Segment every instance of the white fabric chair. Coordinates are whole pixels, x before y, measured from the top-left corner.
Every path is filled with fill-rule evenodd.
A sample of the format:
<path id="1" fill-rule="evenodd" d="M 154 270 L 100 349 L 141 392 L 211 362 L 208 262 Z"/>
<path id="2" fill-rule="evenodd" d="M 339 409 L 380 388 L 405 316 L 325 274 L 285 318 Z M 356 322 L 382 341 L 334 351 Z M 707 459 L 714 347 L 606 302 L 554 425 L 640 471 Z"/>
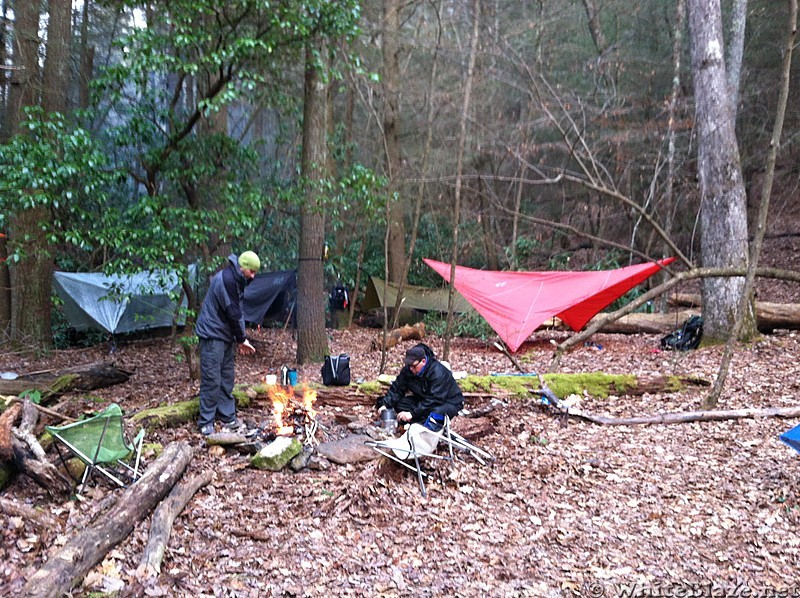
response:
<path id="1" fill-rule="evenodd" d="M 429 475 L 421 469 L 420 459 L 429 458 L 453 462 L 457 453 L 467 453 L 484 466 L 488 460 L 494 460 L 491 454 L 477 447 L 452 430 L 449 417 L 445 417 L 444 425 L 440 431 L 434 432 L 417 423 L 412 424 L 400 437 L 388 439 L 384 441 L 368 441 L 364 443 L 383 455 L 416 473 L 422 495 L 427 496 L 423 479 Z M 446 445 L 447 451 L 445 455 L 437 454 L 436 451 L 440 443 Z"/>

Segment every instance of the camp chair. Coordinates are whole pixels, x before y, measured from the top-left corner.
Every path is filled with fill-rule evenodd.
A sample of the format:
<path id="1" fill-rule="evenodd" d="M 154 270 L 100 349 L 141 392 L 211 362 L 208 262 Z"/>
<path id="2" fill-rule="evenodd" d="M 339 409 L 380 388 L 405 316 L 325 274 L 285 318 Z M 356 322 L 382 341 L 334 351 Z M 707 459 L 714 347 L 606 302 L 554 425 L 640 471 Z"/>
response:
<path id="1" fill-rule="evenodd" d="M 456 455 L 456 451 L 470 455 L 484 466 L 487 460 L 494 460 L 493 456 L 487 452 L 477 447 L 452 430 L 449 417 L 445 417 L 444 425 L 441 430 L 435 432 L 419 424 L 411 424 L 406 432 L 398 438 L 394 438 L 383 441 L 368 441 L 364 443 L 383 455 L 416 473 L 422 495 L 427 497 L 424 480 L 429 475 L 421 469 L 420 458 L 430 458 L 454 462 Z M 441 441 L 447 446 L 447 454 L 441 455 L 435 452 Z"/>
<path id="2" fill-rule="evenodd" d="M 85 464 L 86 468 L 75 493 L 79 494 L 85 484 L 96 470 L 120 487 L 125 487 L 126 483 L 120 477 L 129 477 L 132 484 L 140 475 L 139 468 L 145 429 L 141 429 L 131 444 L 127 443 L 124 436 L 122 410 L 118 404 L 112 403 L 103 411 L 94 417 L 58 427 L 52 426 L 45 427 L 55 440 L 55 445 L 62 463 L 66 464 L 60 445 L 64 446 Z M 124 462 L 135 454 L 133 467 Z M 120 466 L 125 474 L 120 474 L 111 468 Z"/>

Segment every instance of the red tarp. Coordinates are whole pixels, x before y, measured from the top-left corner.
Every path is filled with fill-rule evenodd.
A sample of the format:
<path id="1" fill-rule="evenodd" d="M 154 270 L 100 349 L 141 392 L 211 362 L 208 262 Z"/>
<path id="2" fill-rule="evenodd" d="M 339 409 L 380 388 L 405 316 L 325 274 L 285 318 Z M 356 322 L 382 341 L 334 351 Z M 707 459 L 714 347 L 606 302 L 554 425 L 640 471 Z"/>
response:
<path id="1" fill-rule="evenodd" d="M 525 340 L 547 319 L 556 316 L 573 330 L 578 331 L 596 314 L 631 289 L 673 261 L 674 257 L 657 262 L 604 271 L 559 271 L 537 272 L 486 271 L 456 266 L 455 287 L 472 306 L 481 314 L 506 344 L 515 353 Z M 451 265 L 429 259 L 423 260 L 449 283 Z"/>

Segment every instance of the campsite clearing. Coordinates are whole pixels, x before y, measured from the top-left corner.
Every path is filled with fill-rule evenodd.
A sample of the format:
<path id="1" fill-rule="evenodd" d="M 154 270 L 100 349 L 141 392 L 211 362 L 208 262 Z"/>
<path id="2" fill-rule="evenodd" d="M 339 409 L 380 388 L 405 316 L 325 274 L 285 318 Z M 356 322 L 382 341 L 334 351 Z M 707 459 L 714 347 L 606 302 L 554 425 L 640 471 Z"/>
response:
<path id="1" fill-rule="evenodd" d="M 274 596 L 283 595 L 461 595 L 574 596 L 601 588 L 610 596 L 623 586 L 646 588 L 698 584 L 792 590 L 800 548 L 797 527 L 800 522 L 800 456 L 780 442 L 777 436 L 800 421 L 774 418 L 648 426 L 600 426 L 571 420 L 566 426 L 531 400 L 468 396 L 468 408 L 494 407 L 485 417 L 455 421 L 483 435 L 475 441 L 498 459 L 493 466 L 445 468 L 428 486 L 428 499 L 421 497 L 414 477 L 379 461 L 331 467 L 326 470 L 272 473 L 250 469 L 245 456 L 207 448 L 192 424 L 149 431 L 144 443 L 188 441 L 196 452 L 186 476 L 214 471 L 214 480 L 198 492 L 175 522 L 160 575 L 153 580 L 140 579 L 135 573 L 147 541 L 148 524 L 140 526 L 87 575 L 82 591 L 120 588 L 122 594 Z M 67 541 L 88 523 L 112 492 L 99 484 L 84 503 L 54 500 L 29 480 L 19 477 L 4 493 L 4 499 L 20 505 L 18 512 L 0 511 L 2 568 L 0 594 L 14 594 L 41 564 L 51 547 Z M 128 412 L 192 399 L 197 390 L 176 358 L 181 352 L 162 339 L 118 345 L 117 365 L 135 373 L 127 383 L 91 392 L 94 398 L 67 394 L 58 405 L 73 416 L 116 400 Z M 730 381 L 719 407 L 727 409 L 786 407 L 800 404 L 796 365 L 800 352 L 800 334 L 785 330 L 742 348 L 735 357 Z M 657 335 L 601 335 L 564 356 L 563 371 L 638 375 L 695 375 L 712 380 L 720 354 L 717 347 L 684 353 L 659 352 Z M 696 410 L 704 390 L 692 386 L 680 392 L 581 399 L 586 411 L 616 417 Z M 239 359 L 237 382 L 252 384 L 292 362 L 295 346 L 290 331 L 264 329 L 258 333 L 261 350 L 255 357 Z M 350 354 L 353 381 L 377 379 L 379 354 L 367 349 L 378 330 L 330 331 L 332 352 Z M 456 339 L 450 358 L 454 368 L 474 374 L 513 372 L 507 359 L 486 341 Z M 103 360 L 109 346 L 57 353 L 47 362 L 0 355 L 0 368 L 23 372 Z M 526 369 L 543 371 L 552 355 L 551 337 L 562 341 L 565 332 L 537 332 L 517 355 Z M 368 423 L 375 415 L 368 404 L 343 402 L 319 408 L 331 434 L 340 429 L 339 419 Z M 388 372 L 395 373 L 407 342 L 391 349 Z M 246 420 L 261 417 L 267 407 L 257 401 L 241 413 Z M 300 380 L 319 381 L 319 366 L 300 367 Z M 48 526 L 19 514 L 32 505 L 47 518 Z M 440 353 L 442 339 L 425 338 Z"/>

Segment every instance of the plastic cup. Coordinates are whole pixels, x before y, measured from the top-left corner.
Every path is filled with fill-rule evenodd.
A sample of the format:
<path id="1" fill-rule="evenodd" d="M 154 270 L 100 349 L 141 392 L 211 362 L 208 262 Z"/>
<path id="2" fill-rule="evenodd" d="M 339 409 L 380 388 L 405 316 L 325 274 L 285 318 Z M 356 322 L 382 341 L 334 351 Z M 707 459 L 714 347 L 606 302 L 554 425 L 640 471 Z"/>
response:
<path id="1" fill-rule="evenodd" d="M 277 375 L 271 374 L 265 376 L 265 383 L 268 385 L 273 385 L 277 384 Z"/>

